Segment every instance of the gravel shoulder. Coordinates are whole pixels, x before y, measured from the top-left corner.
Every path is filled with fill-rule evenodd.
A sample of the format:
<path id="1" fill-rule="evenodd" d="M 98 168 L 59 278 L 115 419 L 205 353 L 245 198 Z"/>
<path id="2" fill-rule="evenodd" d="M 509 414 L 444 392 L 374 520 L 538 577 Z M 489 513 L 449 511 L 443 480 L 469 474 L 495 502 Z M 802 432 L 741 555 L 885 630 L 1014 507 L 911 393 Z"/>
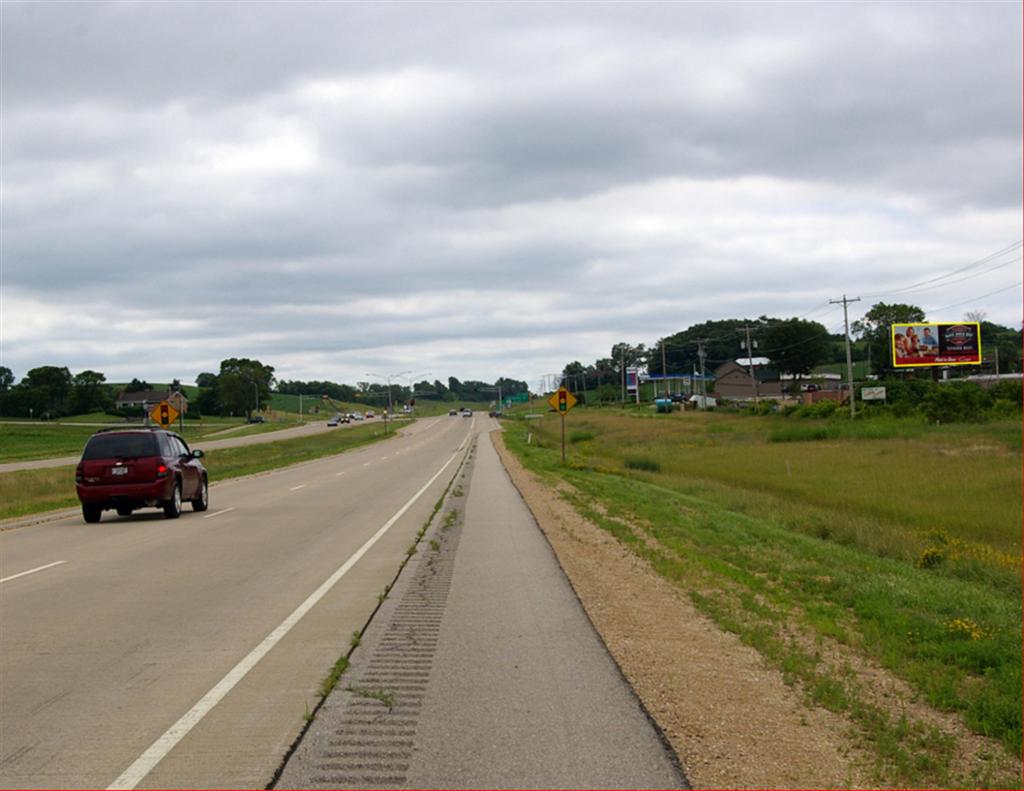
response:
<path id="1" fill-rule="evenodd" d="M 618 665 L 671 743 L 694 788 L 878 788 L 868 773 L 866 760 L 851 745 L 848 722 L 841 716 L 805 705 L 799 692 L 783 683 L 781 674 L 767 667 L 757 652 L 708 620 L 678 591 L 602 530 L 586 521 L 551 488 L 523 468 L 497 435 L 494 443 L 506 468 L 554 550 L 582 604 Z"/>

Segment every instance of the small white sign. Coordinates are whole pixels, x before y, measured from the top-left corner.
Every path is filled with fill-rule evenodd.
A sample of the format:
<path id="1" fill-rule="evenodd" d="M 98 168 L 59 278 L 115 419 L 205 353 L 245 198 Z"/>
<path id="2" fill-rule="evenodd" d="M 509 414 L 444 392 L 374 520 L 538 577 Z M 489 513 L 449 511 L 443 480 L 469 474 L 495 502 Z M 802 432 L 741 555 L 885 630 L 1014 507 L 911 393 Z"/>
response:
<path id="1" fill-rule="evenodd" d="M 886 387 L 864 387 L 861 391 L 861 396 L 863 401 L 874 400 L 886 400 Z"/>

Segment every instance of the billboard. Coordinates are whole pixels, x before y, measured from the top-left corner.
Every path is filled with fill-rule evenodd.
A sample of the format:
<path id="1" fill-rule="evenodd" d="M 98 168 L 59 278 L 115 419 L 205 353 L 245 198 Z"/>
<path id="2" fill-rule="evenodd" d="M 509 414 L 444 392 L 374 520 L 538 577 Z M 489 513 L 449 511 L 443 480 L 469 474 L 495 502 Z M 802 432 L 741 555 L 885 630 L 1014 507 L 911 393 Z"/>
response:
<path id="1" fill-rule="evenodd" d="M 626 389 L 629 394 L 634 394 L 637 392 L 638 380 L 638 369 L 634 367 L 627 367 L 625 372 L 626 376 Z"/>
<path id="2" fill-rule="evenodd" d="M 892 329 L 892 350 L 894 367 L 966 365 L 979 365 L 981 361 L 980 326 L 978 322 L 960 322 L 956 323 L 917 323 L 893 324 Z"/>

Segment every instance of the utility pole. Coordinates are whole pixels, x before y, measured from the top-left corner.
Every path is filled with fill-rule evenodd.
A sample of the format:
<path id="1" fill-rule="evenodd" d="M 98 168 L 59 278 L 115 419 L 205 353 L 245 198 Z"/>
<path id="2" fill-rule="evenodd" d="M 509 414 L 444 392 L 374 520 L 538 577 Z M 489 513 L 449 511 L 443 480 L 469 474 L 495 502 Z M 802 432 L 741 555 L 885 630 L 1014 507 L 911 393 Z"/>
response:
<path id="1" fill-rule="evenodd" d="M 625 358 L 624 347 L 620 347 L 620 367 L 622 391 L 622 403 L 624 407 L 626 397 L 626 379 Z"/>
<path id="2" fill-rule="evenodd" d="M 746 337 L 746 348 L 748 355 L 748 362 L 755 405 L 759 404 L 759 393 L 754 369 L 753 358 L 753 347 L 750 334 L 751 328 L 749 325 L 745 325 Z"/>
<path id="3" fill-rule="evenodd" d="M 663 380 L 665 385 L 665 396 L 669 397 L 668 388 L 666 358 L 665 339 L 663 338 L 661 342 L 662 371 Z"/>
<path id="4" fill-rule="evenodd" d="M 849 299 L 844 294 L 841 300 L 829 300 L 829 304 L 843 304 L 844 312 L 845 340 L 848 375 L 848 386 L 851 415 L 852 419 L 856 414 L 853 375 L 852 356 L 848 317 L 848 303 L 860 301 L 860 297 Z"/>
<path id="5" fill-rule="evenodd" d="M 698 348 L 698 354 L 700 366 L 701 386 L 700 410 L 706 409 L 706 402 L 707 398 L 706 393 L 705 364 L 706 351 L 704 347 L 708 340 L 707 338 L 697 340 Z"/>

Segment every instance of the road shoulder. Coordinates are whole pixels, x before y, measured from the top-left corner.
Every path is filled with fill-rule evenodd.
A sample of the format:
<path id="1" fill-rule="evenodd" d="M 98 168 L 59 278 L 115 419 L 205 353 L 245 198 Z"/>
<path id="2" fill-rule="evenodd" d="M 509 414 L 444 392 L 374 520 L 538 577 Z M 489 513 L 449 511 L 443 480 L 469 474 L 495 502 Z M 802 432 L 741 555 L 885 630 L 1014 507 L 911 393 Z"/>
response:
<path id="1" fill-rule="evenodd" d="M 702 616 L 687 598 L 605 532 L 581 517 L 561 496 L 518 462 L 497 435 L 494 444 L 507 471 L 543 531 L 583 606 L 622 671 L 679 756 L 693 787 L 765 788 L 798 787 L 873 787 L 858 756 L 849 747 L 847 720 L 837 715 L 805 706 L 798 692 L 784 684 L 781 674 L 765 666 L 758 653 Z"/>

